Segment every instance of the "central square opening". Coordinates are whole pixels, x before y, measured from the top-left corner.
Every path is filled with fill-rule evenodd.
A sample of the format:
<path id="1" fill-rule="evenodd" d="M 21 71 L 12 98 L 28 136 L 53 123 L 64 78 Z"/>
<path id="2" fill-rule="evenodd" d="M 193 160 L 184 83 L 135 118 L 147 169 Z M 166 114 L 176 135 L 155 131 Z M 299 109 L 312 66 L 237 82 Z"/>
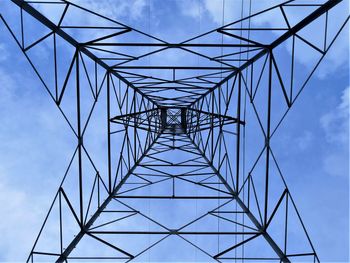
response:
<path id="1" fill-rule="evenodd" d="M 166 107 L 168 108 L 161 108 L 161 113 L 162 127 L 165 128 L 181 128 L 184 130 L 188 129 L 187 128 L 187 119 L 186 114 L 187 112 L 186 108 L 182 108 L 178 107 L 179 108 Z"/>

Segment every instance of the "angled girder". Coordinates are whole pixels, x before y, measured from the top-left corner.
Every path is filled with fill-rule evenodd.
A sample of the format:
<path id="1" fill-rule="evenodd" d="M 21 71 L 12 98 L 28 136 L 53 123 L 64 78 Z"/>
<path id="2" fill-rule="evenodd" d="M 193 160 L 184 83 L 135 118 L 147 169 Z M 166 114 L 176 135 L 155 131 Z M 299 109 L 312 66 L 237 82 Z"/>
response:
<path id="1" fill-rule="evenodd" d="M 99 207 L 98 209 L 91 217 L 87 222 L 87 223 L 83 225 L 81 230 L 69 244 L 62 254 L 59 257 L 56 261 L 57 262 L 65 262 L 70 253 L 72 252 L 84 235 L 86 235 L 89 229 L 94 223 L 101 214 L 106 208 L 108 205 L 113 199 L 115 195 L 128 179 L 131 176 L 138 165 L 143 159 L 147 154 L 154 144 L 159 136 L 158 134 L 158 136 L 152 143 L 144 153 L 135 163 L 124 177 L 113 190 L 106 199 Z M 132 260 L 133 256 L 129 254 L 128 254 L 127 254 Z"/>
<path id="2" fill-rule="evenodd" d="M 329 0 L 322 5 L 315 5 L 319 7 L 310 14 L 304 18 L 292 27 L 289 26 L 288 30 L 282 35 L 271 43 L 265 46 L 263 50 L 262 50 L 240 66 L 233 72 L 219 82 L 215 85 L 209 90 L 201 96 L 203 97 L 207 95 L 214 90 L 250 66 L 255 62 L 264 56 L 273 52 L 273 50 L 300 31 L 318 18 L 326 13 L 335 6 L 344 0 Z M 238 23 L 236 22 L 230 24 L 223 27 L 217 29 L 218 32 L 223 33 L 225 32 L 225 28 L 228 28 L 230 25 Z M 194 105 L 201 97 L 196 99 L 193 103 Z M 246 20 L 255 15 L 245 18 Z M 287 3 L 294 2 L 292 1 L 287 1 Z M 280 7 L 284 5 L 282 4 L 277 6 Z"/>
<path id="3" fill-rule="evenodd" d="M 48 19 L 24 0 L 14 0 L 15 3 L 43 23 L 54 32 L 79 49 L 86 55 L 117 76 L 123 81 L 158 105 L 167 106 L 172 104 L 190 106 L 216 88 L 226 82 L 264 56 L 293 36 L 309 24 L 341 2 L 341 0 L 331 0 L 321 4 L 315 4 L 316 10 L 302 19 L 295 26 L 290 26 L 283 8 L 294 3 L 291 1 L 287 1 L 262 11 L 258 13 L 179 43 L 170 43 L 119 23 L 121 27 L 116 33 L 110 34 L 88 42 L 78 42 L 64 30 L 74 27 L 57 25 Z M 264 44 L 231 32 L 248 30 L 248 28 L 232 28 L 231 27 L 272 10 L 280 10 L 284 17 L 285 28 L 250 28 L 251 32 L 258 31 L 268 31 L 283 32 L 280 36 L 269 43 Z M 168 52 L 174 50 L 192 56 L 189 61 L 196 57 L 205 58 L 207 66 L 182 65 L 184 66 L 144 65 L 143 59 L 162 52 Z M 226 34 L 237 42 L 231 43 L 196 43 L 196 41 L 213 34 Z M 150 42 L 116 42 L 114 38 L 131 32 L 137 32 L 147 37 Z M 147 47 L 156 49 L 144 54 L 134 55 L 130 52 L 120 53 L 113 51 L 113 47 L 123 47 L 128 48 Z M 167 98 L 169 95 L 168 88 L 176 87 L 182 84 L 199 88 L 195 94 L 187 94 L 177 88 L 172 98 Z M 208 49 L 232 49 L 231 54 L 224 53 L 219 56 L 209 55 Z M 157 77 L 157 70 L 165 72 L 168 77 Z M 164 84 L 163 90 L 149 90 L 150 87 L 159 87 Z M 87 10 L 65 0 L 65 4 Z M 146 81 L 151 83 L 147 86 L 138 84 Z M 124 59 L 115 57 L 116 53 L 123 55 Z M 229 58 L 233 54 L 239 55 L 239 58 Z M 189 83 L 198 80 L 203 83 L 193 84 Z M 106 56 L 102 56 L 99 52 L 103 52 Z M 149 75 L 144 75 L 146 70 Z M 243 57 L 246 53 L 248 58 Z M 132 66 L 127 64 L 133 62 Z"/>
<path id="4" fill-rule="evenodd" d="M 116 72 L 115 72 L 102 60 L 95 55 L 82 45 L 70 35 L 63 29 L 59 26 L 58 26 L 43 15 L 24 0 L 10 0 L 24 10 L 47 27 L 53 32 L 61 37 L 70 44 L 78 50 L 94 61 L 102 67 L 106 69 L 106 71 L 114 75 L 119 79 L 129 86 L 133 88 L 143 96 L 145 95 L 140 90 L 136 89 L 132 83 L 126 79 Z M 129 28 L 126 32 L 133 30 Z M 152 99 L 150 99 L 153 103 Z"/>
<path id="5" fill-rule="evenodd" d="M 186 239 L 186 236 L 201 235 L 209 236 L 216 235 L 229 235 L 233 236 L 242 234 L 247 235 L 263 236 L 267 243 L 270 245 L 282 262 L 290 262 L 287 256 L 269 234 L 267 230 L 251 212 L 247 206 L 241 199 L 211 162 L 189 136 L 185 133 L 172 134 L 172 132 L 167 132 L 168 128 L 161 132 L 141 157 L 129 171 L 95 213 L 88 221 L 59 257 L 56 262 L 63 262 L 70 259 L 70 255 L 78 245 L 80 240 L 86 235 L 148 235 L 175 235 Z M 196 222 L 205 216 L 210 216 L 215 210 L 211 210 L 177 229 L 171 229 L 163 226 L 163 230 L 152 231 L 148 230 L 139 231 L 129 230 L 124 231 L 116 229 L 112 231 L 97 229 L 98 226 L 94 225 L 98 217 L 103 217 L 103 211 L 108 210 L 108 206 L 114 199 L 123 201 L 137 199 L 162 199 L 169 200 L 170 203 L 175 200 L 224 200 L 224 202 L 236 201 L 241 210 L 251 221 L 255 227 L 249 230 L 239 231 L 185 231 L 186 227 Z M 173 182 L 173 188 L 169 190 L 168 195 L 162 196 L 157 194 L 153 195 L 141 195 L 137 193 L 140 188 L 148 188 L 152 186 L 169 180 Z M 212 193 L 208 195 L 197 195 L 187 196 L 180 193 L 184 190 L 175 186 L 178 182 L 183 182 L 190 185 L 205 189 L 209 189 Z M 166 151 L 173 155 L 185 153 L 189 155 L 184 161 L 175 163 L 160 159 L 154 158 L 149 154 L 161 153 L 159 152 Z M 153 176 L 153 180 L 141 185 L 136 185 L 130 188 L 124 189 L 126 184 L 136 179 L 137 171 L 143 167 L 149 169 L 149 174 L 144 174 L 142 178 Z M 203 181 L 199 185 L 199 178 L 205 178 L 209 175 L 213 174 L 218 179 L 212 178 L 211 181 L 217 180 L 224 186 L 224 190 Z M 171 172 L 175 167 L 186 167 L 186 173 L 176 175 Z M 234 247 L 218 253 L 209 255 L 214 259 L 218 259 L 223 255 L 229 251 L 234 250 Z M 130 259 L 134 259 L 139 254 L 133 255 L 126 250 L 116 247 Z M 200 176 L 193 177 L 199 166 L 204 173 Z M 142 211 L 131 210 L 137 213 L 145 213 Z M 232 211 L 234 212 L 236 208 L 232 205 Z M 148 220 L 156 221 L 155 217 Z M 188 179 L 193 172 L 192 179 Z M 189 156 L 198 156 L 196 159 Z M 223 195 L 217 196 L 220 191 Z M 163 149 L 157 149 L 160 145 Z"/>
<path id="6" fill-rule="evenodd" d="M 56 104 L 71 127 L 77 139 L 77 145 L 64 177 L 29 257 L 28 262 L 38 255 L 50 257 L 58 262 L 64 262 L 70 259 L 108 259 L 102 256 L 74 255 L 83 240 L 90 237 L 101 245 L 112 249 L 114 254 L 109 259 L 129 261 L 139 257 L 170 237 L 177 237 L 214 261 L 229 260 L 273 260 L 289 262 L 295 257 L 305 256 L 320 262 L 278 165 L 271 146 L 271 139 L 290 108 L 333 43 L 349 20 L 349 15 L 335 36 L 327 43 L 327 25 L 326 21 L 324 48 L 319 48 L 298 33 L 325 14 L 343 1 L 332 0 L 312 5 L 316 9 L 292 26 L 283 9 L 295 1 L 287 1 L 245 18 L 179 43 L 170 43 L 119 23 L 112 27 L 104 27 L 116 31 L 88 41 L 79 41 L 67 32 L 71 29 L 103 29 L 98 26 L 83 26 L 56 24 L 33 7 L 30 1 L 20 0 L 10 0 L 52 31 L 28 46 L 24 46 L 22 13 L 22 43 L 17 40 L 4 18 L 0 15 L 26 56 L 28 51 L 50 36 L 59 36 L 71 45 L 75 50 L 65 82 L 66 86 L 70 76 L 74 76 L 76 116 L 76 129 L 61 108 L 63 92 Z M 294 41 L 298 38 L 322 56 L 295 96 L 293 89 L 293 68 L 290 92 L 285 85 L 275 50 L 290 39 L 293 41 L 292 62 L 294 66 Z M 147 200 L 168 202 L 169 207 L 177 202 L 192 202 L 204 201 L 208 204 L 213 200 L 218 202 L 203 213 L 177 226 L 162 221 L 162 217 L 153 217 L 150 212 L 135 207 Z M 90 153 L 85 132 L 91 126 L 90 122 L 96 105 L 105 101 L 106 137 L 101 144 L 105 147 L 107 159 L 98 166 Z M 148 65 L 142 62 L 144 58 L 170 50 L 205 59 L 206 63 L 197 66 L 186 64 L 173 66 L 170 62 L 165 65 Z M 55 252 L 38 248 L 38 243 L 49 219 L 53 217 L 55 205 L 60 209 L 58 219 L 60 248 Z M 292 209 L 295 214 L 295 219 L 301 226 L 308 250 L 291 253 L 288 249 L 289 213 Z M 252 129 L 262 144 L 256 144 L 257 151 L 249 157 L 254 160 L 247 173 L 245 166 L 245 133 L 252 121 L 246 119 L 247 104 L 250 108 L 256 124 Z M 249 20 L 271 10 L 279 10 L 286 26 L 254 28 Z M 85 123 L 83 119 L 82 72 L 86 74 L 85 80 L 91 86 L 93 102 Z M 244 247 L 259 240 L 274 252 L 269 256 L 254 257 L 246 255 Z M 120 237 L 139 236 L 142 241 L 145 235 L 162 236 L 158 240 L 142 248 L 119 241 Z M 214 252 L 189 237 L 201 235 L 205 243 L 210 244 L 215 236 L 227 236 L 231 238 Z M 281 32 L 271 42 L 265 43 L 244 35 L 244 31 Z M 278 123 L 273 123 L 274 107 L 272 101 L 273 95 L 277 94 L 276 81 L 281 89 L 277 101 L 287 107 Z M 279 242 L 273 237 L 271 228 L 279 212 L 283 215 L 284 229 L 280 232 L 285 242 Z M 78 225 L 75 237 L 63 238 L 63 215 Z M 118 223 L 129 218 L 134 225 L 142 226 L 142 221 L 136 221 L 140 217 L 155 228 L 127 229 L 118 229 Z M 65 180 L 75 163 L 79 188 L 70 193 Z M 82 54 L 104 69 L 104 79 L 98 81 L 97 72 L 91 73 L 86 66 Z M 233 42 L 223 43 L 207 42 L 193 43 L 211 34 L 227 35 Z M 116 37 L 133 32 L 140 34 L 151 41 L 130 42 L 116 41 Z M 210 229 L 214 225 L 200 221 L 210 218 L 232 224 L 226 229 Z M 90 13 L 97 14 L 67 1 L 59 1 L 66 6 L 61 18 L 61 23 L 69 7 L 73 6 Z M 271 188 L 271 180 L 278 174 L 282 187 Z M 132 49 L 142 47 L 155 48 L 145 53 L 133 54 Z M 93 171 L 92 186 L 85 183 L 89 178 L 89 167 Z M 221 55 L 209 54 L 208 50 L 221 50 Z M 74 193 L 78 193 L 78 205 L 74 204 Z M 115 47 L 126 48 L 127 52 L 115 51 Z M 259 178 L 263 188 L 258 190 L 256 184 Z M 95 73 L 96 92 L 91 83 Z M 259 62 L 263 62 L 260 69 L 252 68 Z M 278 194 L 270 201 L 272 189 Z M 242 24 L 245 20 L 250 22 L 246 29 Z M 204 229 L 191 228 L 200 223 Z M 263 168 L 257 169 L 258 163 L 263 163 Z M 174 212 L 171 208 L 160 212 Z M 123 208 L 112 208 L 116 203 Z M 114 236 L 117 240 L 110 240 L 109 236 Z M 98 17 L 115 22 L 103 16 Z M 183 216 L 194 211 L 186 211 Z M 56 41 L 54 47 L 56 59 Z M 62 213 L 65 208 L 69 213 Z"/>

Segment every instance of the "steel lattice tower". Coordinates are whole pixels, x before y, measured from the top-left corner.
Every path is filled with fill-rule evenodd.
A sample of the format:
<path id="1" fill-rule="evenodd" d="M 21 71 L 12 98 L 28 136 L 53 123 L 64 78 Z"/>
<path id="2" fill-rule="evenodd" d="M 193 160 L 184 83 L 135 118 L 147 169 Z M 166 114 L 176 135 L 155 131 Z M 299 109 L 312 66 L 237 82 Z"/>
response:
<path id="1" fill-rule="evenodd" d="M 180 43 L 171 43 L 130 27 L 65 0 L 47 1 L 12 0 L 6 2 L 18 13 L 16 25 L 11 24 L 3 13 L 0 17 L 68 124 L 77 144 L 61 183 L 27 261 L 71 262 L 80 261 L 146 261 L 145 254 L 153 253 L 156 260 L 163 260 L 167 254 L 178 260 L 188 247 L 197 250 L 199 261 L 238 262 L 286 262 L 297 261 L 320 262 L 280 169 L 272 148 L 273 136 L 320 63 L 348 22 L 349 16 L 342 18 L 335 32 L 330 32 L 330 23 L 334 21 L 337 8 L 347 8 L 348 2 L 339 0 L 305 1 L 287 1 Z M 301 66 L 295 62 L 298 43 L 319 56 L 303 79 L 296 75 Z M 178 65 L 168 65 L 165 57 L 163 65 L 151 65 L 144 59 L 168 53 L 184 53 L 192 57 Z M 43 44 L 50 48 L 52 63 L 36 60 L 31 53 Z M 253 22 L 265 15 L 273 15 L 277 27 L 263 25 Z M 84 25 L 73 19 L 79 14 L 85 16 L 89 22 Z M 319 32 L 317 41 L 308 33 L 316 28 Z M 101 129 L 99 139 L 90 131 Z M 282 45 L 289 45 L 291 52 L 287 55 Z M 103 155 L 96 151 L 96 144 L 102 147 Z M 300 13 L 297 19 L 291 19 L 291 13 Z M 200 59 L 200 65 L 194 65 L 193 58 Z M 290 66 L 282 66 L 282 61 Z"/>

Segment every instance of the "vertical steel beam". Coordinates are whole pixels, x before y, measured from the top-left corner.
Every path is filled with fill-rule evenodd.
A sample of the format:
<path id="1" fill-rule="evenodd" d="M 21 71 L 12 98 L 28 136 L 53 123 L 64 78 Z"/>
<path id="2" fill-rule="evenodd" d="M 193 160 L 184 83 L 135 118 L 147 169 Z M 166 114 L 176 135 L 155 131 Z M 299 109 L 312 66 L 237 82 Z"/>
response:
<path id="1" fill-rule="evenodd" d="M 265 144 L 266 150 L 265 148 L 266 152 L 265 159 L 266 157 L 265 172 L 265 190 L 264 211 L 264 224 L 266 228 L 267 222 L 268 207 L 269 185 L 269 176 L 270 170 L 269 172 L 270 166 L 269 168 L 270 158 L 270 147 L 271 125 L 271 109 L 272 87 L 272 69 L 273 65 L 272 56 L 272 51 L 271 49 L 269 56 L 269 68 L 268 85 L 267 90 L 268 88 L 267 101 L 267 114 L 266 131 Z"/>
<path id="2" fill-rule="evenodd" d="M 80 224 L 82 229 L 84 220 L 83 216 L 83 208 L 84 210 L 83 201 L 83 171 L 82 154 L 83 138 L 81 128 L 81 107 L 80 100 L 81 102 L 80 89 L 80 81 L 79 60 L 79 48 L 76 49 L 75 59 L 76 79 L 76 96 L 77 124 L 78 146 L 78 165 L 79 187 L 79 195 L 80 217 Z"/>
<path id="3" fill-rule="evenodd" d="M 75 39 L 61 28 L 51 21 L 37 10 L 24 0 L 9 0 L 21 8 L 21 12 L 25 11 L 41 23 L 54 32 L 66 41 L 75 48 L 79 48 L 79 51 L 94 61 L 99 65 L 108 71 L 127 85 L 128 85 L 139 93 L 140 95 L 145 96 L 145 94 L 134 86 L 131 82 L 116 72 L 111 70 L 113 69 L 110 66 L 91 52 Z M 153 99 L 149 98 L 150 101 L 157 105 Z"/>
<path id="4" fill-rule="evenodd" d="M 294 56 L 294 37 L 296 33 L 340 2 L 342 0 L 329 0 L 293 27 L 262 51 L 250 59 L 234 72 L 215 85 L 202 96 L 194 97 L 192 107 L 204 96 L 210 94 L 209 101 L 207 105 L 211 117 L 210 130 L 207 143 L 211 140 L 207 159 L 206 154 L 206 146 L 203 151 L 191 140 L 227 189 L 235 198 L 240 207 L 244 210 L 263 236 L 283 262 L 289 262 L 284 249 L 284 253 L 267 232 L 269 200 L 270 159 L 274 156 L 270 152 L 271 127 L 273 74 L 272 72 L 273 62 L 272 49 L 285 42 L 288 38 L 293 37 L 293 58 Z M 22 0 L 11 0 L 20 6 L 22 28 L 23 30 L 23 9 L 54 32 L 55 75 L 56 89 L 55 101 L 58 101 L 57 84 L 56 45 L 56 34 L 64 39 L 76 48 L 72 67 L 75 59 L 76 77 L 76 110 L 78 146 L 77 150 L 78 158 L 80 224 L 81 230 L 64 251 L 62 251 L 62 237 L 61 240 L 61 255 L 57 262 L 64 262 L 72 251 L 115 195 L 147 153 L 159 136 L 155 138 L 153 142 L 146 146 L 144 154 L 138 159 L 137 152 L 137 139 L 139 139 L 137 131 L 137 124 L 141 118 L 137 115 L 136 92 L 140 93 L 142 97 L 148 97 L 125 78 L 112 71 L 110 67 L 74 39 L 27 3 Z M 83 160 L 84 152 L 81 110 L 81 89 L 79 57 L 83 53 L 107 70 L 107 105 L 108 175 L 108 197 L 85 225 L 84 215 L 83 174 Z M 267 92 L 267 106 L 265 142 L 265 168 L 264 173 L 265 177 L 264 202 L 264 218 L 259 222 L 239 196 L 239 186 L 245 182 L 240 182 L 240 165 L 241 129 L 240 125 L 241 107 L 242 71 L 266 54 L 269 56 L 269 66 Z M 236 131 L 237 135 L 236 148 L 236 189 L 229 184 L 220 173 L 220 165 L 218 171 L 214 165 L 214 127 L 215 106 L 217 106 L 215 95 L 215 88 L 220 87 L 223 83 L 236 75 L 238 73 L 237 122 Z M 128 142 L 128 155 L 134 150 L 133 165 L 129 165 L 132 158 L 128 156 L 129 170 L 113 190 L 112 184 L 111 151 L 111 130 L 110 117 L 111 113 L 110 96 L 110 81 L 111 75 L 116 76 L 134 89 L 130 110 L 134 112 L 134 144 L 131 145 L 128 135 L 129 122 L 125 125 Z M 181 108 L 181 126 L 184 132 L 187 133 L 187 112 L 186 108 Z M 161 120 L 159 124 L 163 129 L 167 127 L 167 108 L 160 108 Z M 219 104 L 218 108 L 220 116 L 221 104 L 221 93 L 219 89 L 218 96 Z M 126 107 L 129 111 L 129 93 L 126 91 Z M 184 42 L 171 47 L 181 48 L 181 46 L 192 45 Z M 25 53 L 24 46 L 24 33 L 22 29 L 22 51 Z M 186 70 L 201 69 L 198 67 L 181 67 Z M 125 44 L 127 46 L 141 46 L 141 43 Z M 60 191 L 58 196 L 61 210 L 61 193 L 65 193 Z M 175 127 L 172 136 L 175 149 Z M 157 44 L 152 45 L 170 46 L 171 44 L 165 43 Z M 145 66 L 144 69 L 156 69 L 157 67 Z M 200 129 L 199 117 L 196 129 Z M 222 132 L 222 125 L 220 122 L 220 135 Z M 175 67 L 171 67 L 174 71 L 174 81 L 175 79 Z M 173 184 L 176 178 L 173 177 Z"/>
<path id="5" fill-rule="evenodd" d="M 112 176 L 111 157 L 111 125 L 110 121 L 111 117 L 110 110 L 111 112 L 110 101 L 110 74 L 107 70 L 107 85 L 106 90 L 107 110 L 107 137 L 108 165 L 108 189 L 110 194 L 112 191 Z"/>
<path id="6" fill-rule="evenodd" d="M 280 258 L 281 262 L 284 262 L 289 263 L 290 261 L 282 250 L 269 234 L 266 230 L 265 226 L 260 224 L 257 218 L 253 215 L 249 209 L 237 194 L 235 190 L 231 187 L 225 179 L 216 168 L 212 163 L 206 156 L 205 154 L 198 146 L 190 137 L 188 134 L 189 141 L 190 140 L 197 150 L 205 160 L 218 178 L 225 187 L 232 195 L 236 201 L 237 203 L 246 214 L 255 226 L 261 233 L 261 234 L 269 244 L 278 256 Z"/>
<path id="7" fill-rule="evenodd" d="M 98 209 L 91 217 L 87 222 L 85 225 L 83 225 L 81 230 L 69 244 L 62 254 L 60 255 L 56 261 L 58 263 L 62 263 L 66 261 L 69 256 L 89 229 L 94 223 L 100 215 L 106 208 L 109 203 L 113 200 L 113 198 L 131 175 L 144 158 L 146 156 L 157 140 L 160 137 L 161 133 L 155 137 L 153 141 L 145 151 L 143 154 L 130 169 L 127 173 L 123 178 L 113 190 L 112 192 L 107 198 L 101 205 Z"/>
<path id="8" fill-rule="evenodd" d="M 133 131 L 134 145 L 133 144 L 134 152 L 134 163 L 136 163 L 137 159 L 137 127 L 138 115 L 136 114 L 134 114 L 134 123 L 135 123 Z M 137 112 L 136 97 L 136 92 L 137 91 L 133 90 L 133 112 L 135 113 Z"/>
<path id="9" fill-rule="evenodd" d="M 239 73 L 238 78 L 238 87 L 237 94 L 238 92 L 237 99 L 237 117 L 238 121 L 236 125 L 236 134 L 237 132 L 236 141 L 236 190 L 238 193 L 239 189 L 239 185 L 240 165 L 240 142 L 241 138 L 240 137 L 241 127 L 240 123 L 241 117 L 241 99 L 242 79 L 242 75 L 243 74 Z"/>
<path id="10" fill-rule="evenodd" d="M 165 129 L 167 125 L 167 109 L 163 107 L 162 109 L 161 107 L 161 123 L 162 129 Z"/>
<path id="11" fill-rule="evenodd" d="M 181 125 L 184 132 L 188 131 L 187 130 L 187 109 L 185 108 L 181 108 Z"/>

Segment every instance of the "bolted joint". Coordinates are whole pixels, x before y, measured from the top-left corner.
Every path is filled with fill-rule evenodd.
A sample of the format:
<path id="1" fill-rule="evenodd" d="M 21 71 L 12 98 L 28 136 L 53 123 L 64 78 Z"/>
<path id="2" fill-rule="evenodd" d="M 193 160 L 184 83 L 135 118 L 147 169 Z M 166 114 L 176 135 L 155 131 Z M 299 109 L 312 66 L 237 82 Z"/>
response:
<path id="1" fill-rule="evenodd" d="M 169 234 L 173 235 L 177 235 L 178 234 L 178 230 L 176 229 L 170 229 L 169 232 Z"/>
<path id="2" fill-rule="evenodd" d="M 79 137 L 78 138 L 78 146 L 83 146 L 83 137 L 81 136 Z"/>

